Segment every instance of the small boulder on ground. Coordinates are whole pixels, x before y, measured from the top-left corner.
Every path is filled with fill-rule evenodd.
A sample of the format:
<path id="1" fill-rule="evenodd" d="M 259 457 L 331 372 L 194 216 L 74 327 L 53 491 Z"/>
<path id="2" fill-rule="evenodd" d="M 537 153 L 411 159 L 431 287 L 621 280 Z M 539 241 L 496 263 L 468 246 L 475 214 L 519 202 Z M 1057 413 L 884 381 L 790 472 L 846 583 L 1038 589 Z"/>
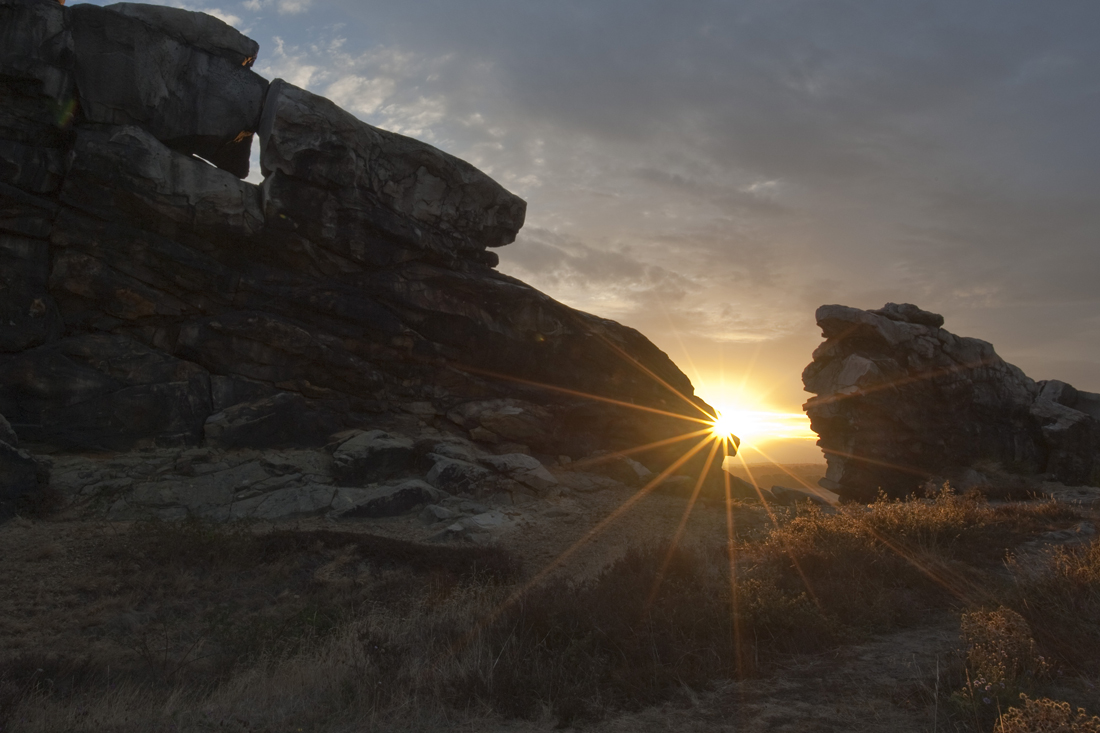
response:
<path id="1" fill-rule="evenodd" d="M 270 520 L 282 519 L 293 516 L 314 514 L 327 510 L 334 502 L 334 498 L 338 490 L 331 485 L 312 484 L 305 486 L 276 490 L 244 501 L 234 502 L 230 509 L 230 513 L 233 518 L 248 518 Z"/>
<path id="2" fill-rule="evenodd" d="M 435 504 L 427 505 L 420 513 L 419 518 L 425 524 L 434 524 L 443 521 L 449 521 L 455 519 L 458 515 L 456 512 L 443 506 Z"/>
<path id="3" fill-rule="evenodd" d="M 511 478 L 524 484 L 537 491 L 543 491 L 559 484 L 558 479 L 544 467 L 540 461 L 532 456 L 519 453 L 485 456 L 481 461 Z"/>
<path id="4" fill-rule="evenodd" d="M 489 470 L 479 465 L 460 460 L 445 457 L 434 454 L 429 454 L 428 458 L 433 461 L 433 466 L 428 472 L 426 478 L 427 482 L 436 488 L 451 494 L 469 493 L 477 493 L 480 486 L 491 475 Z"/>
<path id="5" fill-rule="evenodd" d="M 585 470 L 602 474 L 614 479 L 628 486 L 640 486 L 653 478 L 653 473 L 644 465 L 630 457 L 616 454 L 601 453 L 589 457 L 583 463 Z"/>
<path id="6" fill-rule="evenodd" d="M 207 444 L 221 448 L 278 447 L 306 447 L 323 445 L 328 436 L 343 426 L 341 416 L 327 410 L 320 401 L 310 400 L 297 393 L 282 392 L 256 400 L 232 406 L 207 418 L 203 429 Z"/>
<path id="7" fill-rule="evenodd" d="M 345 518 L 376 518 L 402 515 L 420 506 L 440 501 L 446 494 L 421 480 L 411 479 L 397 484 L 364 488 L 338 488 L 332 503 L 332 510 L 339 516 Z"/>
<path id="8" fill-rule="evenodd" d="M 333 472 L 338 483 L 348 486 L 363 486 L 393 477 L 408 469 L 412 464 L 415 454 L 413 441 L 407 437 L 379 430 L 371 430 L 356 434 L 339 445 L 333 452 Z"/>

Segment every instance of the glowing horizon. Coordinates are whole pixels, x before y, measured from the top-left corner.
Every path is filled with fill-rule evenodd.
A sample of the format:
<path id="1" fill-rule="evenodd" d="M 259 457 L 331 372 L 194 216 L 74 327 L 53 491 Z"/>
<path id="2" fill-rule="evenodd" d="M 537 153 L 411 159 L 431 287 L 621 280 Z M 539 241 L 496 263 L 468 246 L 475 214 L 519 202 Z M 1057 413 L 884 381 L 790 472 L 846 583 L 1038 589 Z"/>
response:
<path id="1" fill-rule="evenodd" d="M 697 386 L 696 393 L 719 413 L 716 424 L 721 428 L 715 432 L 735 434 L 741 441 L 738 453 L 745 460 L 771 463 L 777 459 L 781 462 L 825 462 L 816 444 L 817 436 L 810 428 L 810 422 L 805 413 L 785 409 L 769 399 L 771 389 L 757 385 L 749 368 L 737 382 L 731 382 L 721 377 L 717 379 L 706 379 L 696 372 Z"/>

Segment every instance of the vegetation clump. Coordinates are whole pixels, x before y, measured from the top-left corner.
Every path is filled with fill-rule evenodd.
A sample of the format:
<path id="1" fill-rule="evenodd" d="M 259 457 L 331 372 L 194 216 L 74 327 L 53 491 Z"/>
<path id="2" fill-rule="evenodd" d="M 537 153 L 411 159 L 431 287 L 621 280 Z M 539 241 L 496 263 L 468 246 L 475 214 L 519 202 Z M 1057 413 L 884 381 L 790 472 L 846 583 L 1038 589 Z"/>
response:
<path id="1" fill-rule="evenodd" d="M 1083 708 L 1073 710 L 1069 703 L 1052 700 L 1048 698 L 1031 699 L 1025 694 L 1021 694 L 1022 707 L 1013 707 L 998 720 L 997 733 L 1100 733 L 1100 717 L 1088 715 Z"/>

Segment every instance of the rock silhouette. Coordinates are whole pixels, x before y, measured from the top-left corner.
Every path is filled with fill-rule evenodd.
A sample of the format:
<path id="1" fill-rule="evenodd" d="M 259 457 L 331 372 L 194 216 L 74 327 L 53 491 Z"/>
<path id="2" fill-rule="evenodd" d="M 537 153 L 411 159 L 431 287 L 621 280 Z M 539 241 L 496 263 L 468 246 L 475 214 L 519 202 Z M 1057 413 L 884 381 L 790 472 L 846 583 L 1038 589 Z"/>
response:
<path id="1" fill-rule="evenodd" d="M 866 311 L 839 305 L 824 305 L 815 312 L 826 340 L 813 353 L 813 362 L 802 372 L 806 390 L 816 395 L 804 405 L 829 465 L 822 485 L 849 499 L 869 501 L 881 490 L 894 497 L 908 495 L 930 479 L 948 478 L 964 483 L 973 472 L 990 466 L 1025 475 L 1045 474 L 1047 478 L 1074 485 L 1095 482 L 1100 476 L 1100 395 L 1084 392 L 1058 381 L 1035 382 L 1016 367 L 1003 361 L 988 342 L 954 335 L 942 328 L 944 318 L 910 304 L 888 304 L 880 310 Z"/>
<path id="2" fill-rule="evenodd" d="M 498 257 L 487 248 L 510 244 L 523 223 L 526 204 L 473 166 L 426 144 L 361 122 L 328 100 L 280 80 L 270 83 L 251 70 L 258 44 L 213 17 L 185 10 L 136 4 L 64 6 L 43 0 L 0 0 L 0 411 L 24 445 L 43 451 L 115 451 L 207 445 L 220 449 L 321 446 L 342 429 L 410 431 L 409 421 L 514 452 L 515 445 L 552 456 L 580 456 L 642 444 L 698 428 L 675 415 L 699 416 L 707 408 L 672 361 L 638 331 L 574 310 L 493 269 Z M 253 138 L 259 146 L 263 184 L 244 182 Z M 667 411 L 665 417 L 583 397 L 578 392 Z"/>

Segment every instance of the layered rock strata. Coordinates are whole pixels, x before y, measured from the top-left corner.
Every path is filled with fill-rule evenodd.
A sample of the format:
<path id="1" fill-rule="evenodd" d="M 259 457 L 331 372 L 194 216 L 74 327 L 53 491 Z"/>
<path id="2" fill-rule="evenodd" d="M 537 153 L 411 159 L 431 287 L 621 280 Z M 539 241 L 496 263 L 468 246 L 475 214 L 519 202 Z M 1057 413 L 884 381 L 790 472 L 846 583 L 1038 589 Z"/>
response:
<path id="1" fill-rule="evenodd" d="M 565 307 L 519 281 L 495 271 L 493 248 L 511 243 L 524 220 L 525 203 L 469 164 L 421 142 L 364 124 L 331 102 L 279 79 L 270 83 L 251 70 L 258 44 L 213 17 L 184 10 L 136 4 L 64 6 L 44 0 L 0 0 L 0 410 L 24 445 L 45 452 L 200 446 L 229 449 L 324 445 L 341 429 L 391 430 L 413 416 L 420 427 L 476 440 L 480 446 L 520 446 L 538 454 L 579 458 L 598 450 L 618 450 L 699 428 L 675 415 L 699 418 L 707 408 L 667 356 L 635 330 Z M 246 182 L 252 139 L 259 145 L 263 183 Z M 630 404 L 665 410 L 670 416 L 632 410 Z"/>
<path id="2" fill-rule="evenodd" d="M 1095 483 L 1100 477 L 1100 395 L 1081 391 L 1059 381 L 1033 381 L 1016 367 L 1003 361 L 987 341 L 957 336 L 943 329 L 944 318 L 911 305 L 890 303 L 880 310 L 866 311 L 839 305 L 825 305 L 815 313 L 825 339 L 802 374 L 806 390 L 816 395 L 804 405 L 829 466 L 823 485 L 844 497 L 862 501 L 873 499 L 880 489 L 892 496 L 908 495 L 930 480 L 946 478 L 961 482 L 972 480 L 976 471 L 1002 471 L 1039 476 L 1069 484 Z"/>

